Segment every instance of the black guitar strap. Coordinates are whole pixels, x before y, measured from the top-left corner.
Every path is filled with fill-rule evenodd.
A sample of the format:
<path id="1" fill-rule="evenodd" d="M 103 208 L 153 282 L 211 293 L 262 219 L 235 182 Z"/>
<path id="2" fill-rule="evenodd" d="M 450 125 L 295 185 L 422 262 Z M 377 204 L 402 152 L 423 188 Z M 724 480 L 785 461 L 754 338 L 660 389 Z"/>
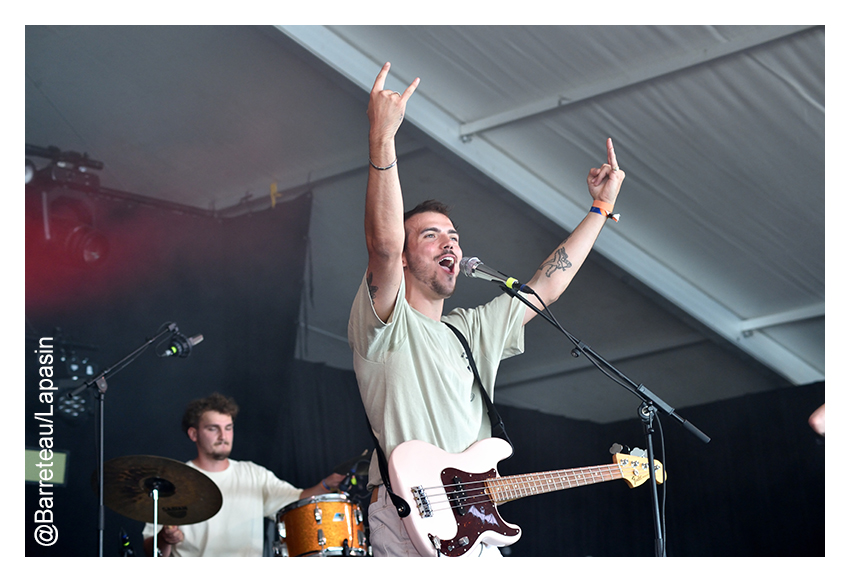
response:
<path id="1" fill-rule="evenodd" d="M 443 322 L 454 332 L 465 349 L 469 363 L 487 408 L 491 423 L 491 427 L 492 435 L 503 439 L 513 446 L 507 434 L 504 423 L 494 405 L 488 395 L 482 383 L 468 343 L 462 333 L 456 328 L 449 323 Z"/>
<path id="2" fill-rule="evenodd" d="M 373 431 L 367 415 L 367 424 L 375 445 L 375 450 L 378 457 L 379 467 L 382 480 L 387 491 L 398 513 L 401 518 L 407 517 L 411 511 L 409 505 L 404 499 L 393 493 L 388 474 L 388 465 L 387 460 Z"/>
<path id="3" fill-rule="evenodd" d="M 458 338 L 466 352 L 468 361 L 485 403 L 491 423 L 492 435 L 503 439 L 513 446 L 506 432 L 504 423 L 481 382 L 468 342 L 460 331 L 450 324 L 444 322 Z M 387 460 L 367 418 L 367 426 L 375 444 L 375 448 L 378 459 L 381 477 L 387 491 L 401 518 L 409 515 L 411 510 L 408 503 L 392 491 L 388 474 L 388 465 Z"/>

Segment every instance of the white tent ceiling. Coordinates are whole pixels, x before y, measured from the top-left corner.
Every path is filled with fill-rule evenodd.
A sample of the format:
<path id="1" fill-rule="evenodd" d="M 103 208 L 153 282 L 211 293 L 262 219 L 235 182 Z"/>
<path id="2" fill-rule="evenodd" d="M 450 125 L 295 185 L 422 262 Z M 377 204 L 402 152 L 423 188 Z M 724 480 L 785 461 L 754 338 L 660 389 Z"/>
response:
<path id="1" fill-rule="evenodd" d="M 362 223 L 367 154 L 365 109 L 369 90 L 382 63 L 393 62 L 387 87 L 401 91 L 416 77 L 421 77 L 400 136 L 400 174 L 408 206 L 430 197 L 453 204 L 465 252 L 522 280 L 526 278 L 585 213 L 590 202 L 584 183 L 588 169 L 605 161 L 605 139 L 612 136 L 626 180 L 617 208 L 623 220 L 605 227 L 591 260 L 553 311 L 563 326 L 628 375 L 678 408 L 824 378 L 825 280 L 825 32 L 823 27 L 759 26 L 478 26 L 79 27 L 29 26 L 26 30 L 26 144 L 87 153 L 106 165 L 99 175 L 105 187 L 228 215 L 270 207 L 273 191 L 285 196 L 312 190 L 309 287 L 303 307 L 298 357 L 348 369 L 352 361 L 345 337 L 349 306 L 365 266 Z M 584 361 L 570 357 L 571 343 L 541 320 L 528 325 L 526 354 L 504 362 L 496 402 L 600 422 L 631 417 L 638 402 Z M 484 281 L 462 281 L 451 306 L 482 302 L 499 290 Z"/>

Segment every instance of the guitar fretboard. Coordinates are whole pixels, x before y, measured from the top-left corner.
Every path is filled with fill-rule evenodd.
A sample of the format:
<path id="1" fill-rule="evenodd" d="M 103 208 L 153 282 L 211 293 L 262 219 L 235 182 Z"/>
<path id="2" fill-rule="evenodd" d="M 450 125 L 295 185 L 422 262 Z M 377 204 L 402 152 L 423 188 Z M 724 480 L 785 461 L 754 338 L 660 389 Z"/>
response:
<path id="1" fill-rule="evenodd" d="M 529 496 L 617 479 L 624 478 L 620 468 L 617 464 L 610 464 L 573 469 L 560 470 L 493 478 L 487 480 L 487 492 L 492 500 L 498 504 Z"/>

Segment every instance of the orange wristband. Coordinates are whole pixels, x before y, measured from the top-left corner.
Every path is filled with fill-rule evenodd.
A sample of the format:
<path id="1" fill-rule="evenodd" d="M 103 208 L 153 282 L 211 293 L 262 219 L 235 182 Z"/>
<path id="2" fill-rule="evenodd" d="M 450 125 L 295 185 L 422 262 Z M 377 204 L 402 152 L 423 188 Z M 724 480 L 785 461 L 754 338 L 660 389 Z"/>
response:
<path id="1" fill-rule="evenodd" d="M 592 207 L 596 207 L 606 211 L 609 215 L 613 212 L 614 205 L 609 203 L 598 200 L 595 200 L 592 205 Z"/>
<path id="2" fill-rule="evenodd" d="M 595 201 L 591 207 L 590 212 L 597 213 L 615 222 L 619 222 L 620 214 L 612 214 L 613 205 L 603 202 Z"/>

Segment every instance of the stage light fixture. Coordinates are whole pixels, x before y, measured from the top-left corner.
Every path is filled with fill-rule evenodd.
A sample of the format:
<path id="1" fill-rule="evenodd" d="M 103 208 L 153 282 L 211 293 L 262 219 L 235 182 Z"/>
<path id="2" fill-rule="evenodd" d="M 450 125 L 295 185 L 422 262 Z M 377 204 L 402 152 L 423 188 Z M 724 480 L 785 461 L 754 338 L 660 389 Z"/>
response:
<path id="1" fill-rule="evenodd" d="M 42 182 L 63 184 L 87 191 L 96 192 L 100 186 L 99 177 L 91 172 L 95 170 L 102 170 L 104 166 L 103 162 L 91 159 L 86 152 L 82 154 L 72 151 L 62 151 L 57 146 L 42 147 L 26 144 L 26 156 L 50 159 L 50 164 L 37 171 L 37 176 Z"/>
<path id="2" fill-rule="evenodd" d="M 94 415 L 95 403 L 92 395 L 88 390 L 72 396 L 76 388 L 92 378 L 99 372 L 99 366 L 88 357 L 80 357 L 72 350 L 68 351 L 64 348 L 60 348 L 57 360 L 65 367 L 58 366 L 56 370 L 57 375 L 56 384 L 60 389 L 56 401 L 56 408 L 60 417 L 72 423 L 76 423 L 85 421 Z"/>
<path id="3" fill-rule="evenodd" d="M 40 194 L 44 241 L 52 254 L 61 261 L 79 267 L 91 267 L 104 263 L 109 253 L 108 239 L 94 227 L 94 210 L 87 195 L 99 193 L 100 187 L 99 177 L 92 170 L 103 170 L 103 163 L 73 151 L 63 151 L 54 146 L 44 148 L 26 144 L 26 184 L 28 192 Z M 50 160 L 49 164 L 38 169 L 29 157 L 41 157 Z"/>
<path id="4" fill-rule="evenodd" d="M 46 212 L 49 219 L 45 225 L 45 238 L 54 250 L 65 260 L 76 266 L 90 267 L 100 264 L 105 261 L 109 253 L 109 244 L 107 238 L 94 228 L 94 217 L 93 212 L 83 199 L 60 196 L 51 202 Z"/>
<path id="5" fill-rule="evenodd" d="M 93 415 L 93 403 L 90 397 L 86 393 L 70 396 L 70 390 L 59 394 L 57 405 L 58 414 L 63 418 L 73 423 L 85 421 Z"/>
<path id="6" fill-rule="evenodd" d="M 88 357 L 80 358 L 72 351 L 69 355 L 61 354 L 59 360 L 65 364 L 67 377 L 72 384 L 78 384 L 83 380 L 93 378 L 97 370 L 97 366 Z"/>

